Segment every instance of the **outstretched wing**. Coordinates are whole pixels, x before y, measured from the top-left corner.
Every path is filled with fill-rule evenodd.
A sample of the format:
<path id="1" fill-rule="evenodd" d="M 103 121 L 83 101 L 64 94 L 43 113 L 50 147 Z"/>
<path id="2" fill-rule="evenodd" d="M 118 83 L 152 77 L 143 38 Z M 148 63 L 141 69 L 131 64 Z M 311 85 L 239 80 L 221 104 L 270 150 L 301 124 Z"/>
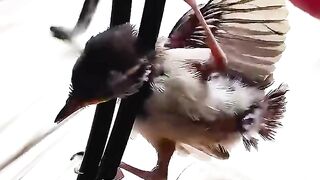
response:
<path id="1" fill-rule="evenodd" d="M 206 4 L 200 6 L 204 17 L 211 29 L 214 35 L 228 59 L 228 67 L 239 72 L 243 73 L 257 81 L 265 80 L 271 74 L 274 69 L 274 64 L 279 60 L 281 55 L 285 48 L 285 36 L 289 28 L 287 20 L 287 10 L 285 6 L 285 0 L 211 0 Z M 207 47 L 204 41 L 206 37 L 204 30 L 200 25 L 192 10 L 187 11 L 176 24 L 170 34 L 168 40 L 165 45 L 168 48 L 205 48 Z"/>

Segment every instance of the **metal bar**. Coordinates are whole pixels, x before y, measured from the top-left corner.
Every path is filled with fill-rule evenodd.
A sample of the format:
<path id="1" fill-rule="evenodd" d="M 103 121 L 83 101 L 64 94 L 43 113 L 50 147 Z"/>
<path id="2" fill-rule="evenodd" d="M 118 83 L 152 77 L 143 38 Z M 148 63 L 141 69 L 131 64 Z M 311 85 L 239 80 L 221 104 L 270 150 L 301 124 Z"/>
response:
<path id="1" fill-rule="evenodd" d="M 146 0 L 142 17 L 139 30 L 138 39 L 138 46 L 141 53 L 144 54 L 144 53 L 154 49 L 158 36 L 161 24 L 164 9 L 166 0 Z"/>
<path id="2" fill-rule="evenodd" d="M 104 150 L 108 135 L 111 124 L 111 120 L 113 116 L 116 100 L 113 100 L 108 102 L 97 105 L 97 106 L 90 133 L 85 152 L 82 163 L 80 169 L 80 173 L 77 178 L 77 180 L 91 180 L 95 178 L 98 171 L 99 164 Z"/>
<path id="3" fill-rule="evenodd" d="M 99 0 L 85 0 L 84 4 L 77 22 L 74 28 L 71 30 L 66 29 L 62 27 L 58 27 L 54 26 L 50 27 L 50 29 L 53 34 L 53 36 L 59 39 L 66 40 L 71 40 L 71 38 L 75 36 L 84 32 L 88 27 L 92 19 L 92 17 L 94 13 L 96 10 Z"/>
<path id="4" fill-rule="evenodd" d="M 115 176 L 129 138 L 134 121 L 137 114 L 142 108 L 146 96 L 150 90 L 149 84 L 146 82 L 139 92 L 123 100 L 119 108 L 118 116 L 117 116 L 114 127 L 112 131 L 103 157 L 101 163 L 98 174 L 96 180 L 112 180 Z M 155 44 L 157 39 L 160 27 L 164 9 L 165 4 L 165 0 L 146 0 L 144 8 L 143 16 L 141 22 L 138 38 L 138 47 L 140 47 L 139 51 L 143 54 L 155 48 Z"/>
<path id="5" fill-rule="evenodd" d="M 111 20 L 110 22 L 111 26 L 114 26 L 126 23 L 130 21 L 131 14 L 132 0 L 113 0 L 112 9 Z"/>
<path id="6" fill-rule="evenodd" d="M 141 91 L 136 94 L 131 96 L 126 99 L 123 99 L 119 108 L 118 114 L 112 131 L 103 157 L 101 163 L 98 174 L 96 180 L 112 180 L 116 176 L 118 167 L 120 163 L 128 141 L 135 118 L 136 114 L 139 110 L 143 103 L 144 93 Z"/>
<path id="7" fill-rule="evenodd" d="M 85 31 L 88 27 L 92 19 L 93 14 L 95 13 L 99 0 L 85 0 L 84 4 L 77 22 L 72 32 L 73 35 L 76 35 Z"/>
<path id="8" fill-rule="evenodd" d="M 113 100 L 108 102 L 97 105 L 97 106 L 94 118 L 86 149 L 82 163 L 80 169 L 80 174 L 78 176 L 77 180 L 93 180 L 97 175 L 99 165 L 105 147 L 109 132 L 111 124 L 115 106 L 116 100 Z M 111 27 L 117 25 L 131 21 L 130 20 L 131 9 L 132 1 L 130 0 L 113 0 L 113 4 L 111 18 L 112 20 L 110 24 Z"/>
<path id="9" fill-rule="evenodd" d="M 148 83 L 145 83 L 139 92 L 127 98 L 122 100 L 119 110 L 117 118 L 115 122 L 114 127 L 111 133 L 108 144 L 101 162 L 101 164 L 97 178 L 97 180 L 102 180 L 100 179 L 108 180 L 112 180 L 115 176 L 117 172 L 117 169 L 120 163 L 128 141 L 131 131 L 137 112 L 141 112 L 145 98 L 150 92 L 150 88 Z"/>

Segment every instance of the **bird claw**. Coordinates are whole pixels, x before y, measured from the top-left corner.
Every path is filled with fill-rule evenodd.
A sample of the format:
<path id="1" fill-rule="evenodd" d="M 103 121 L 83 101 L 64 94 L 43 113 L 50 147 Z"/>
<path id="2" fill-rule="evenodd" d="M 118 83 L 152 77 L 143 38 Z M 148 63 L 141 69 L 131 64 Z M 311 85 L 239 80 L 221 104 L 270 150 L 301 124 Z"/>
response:
<path id="1" fill-rule="evenodd" d="M 81 157 L 81 159 L 84 155 L 84 151 L 79 151 L 81 152 L 78 152 L 73 155 L 72 156 L 70 159 L 71 161 L 75 159 L 77 157 Z"/>
<path id="2" fill-rule="evenodd" d="M 84 173 L 79 170 L 79 168 L 74 168 L 74 172 L 78 175 L 83 175 Z"/>
<path id="3" fill-rule="evenodd" d="M 132 166 L 127 164 L 123 162 L 120 164 L 120 168 L 121 168 L 143 179 L 144 180 L 162 180 L 166 179 L 167 175 L 166 173 L 157 167 L 156 167 L 151 171 L 145 171 Z"/>
<path id="4" fill-rule="evenodd" d="M 115 180 L 121 180 L 125 177 L 123 173 L 120 168 L 118 168 L 117 173 L 114 179 Z"/>
<path id="5" fill-rule="evenodd" d="M 214 69 L 214 64 L 210 62 L 204 63 L 196 62 L 192 62 L 191 64 L 190 62 L 191 69 L 194 69 L 197 75 L 198 74 L 199 74 L 202 80 L 206 81 L 210 80 L 210 76 L 215 72 L 218 70 L 215 67 Z"/>

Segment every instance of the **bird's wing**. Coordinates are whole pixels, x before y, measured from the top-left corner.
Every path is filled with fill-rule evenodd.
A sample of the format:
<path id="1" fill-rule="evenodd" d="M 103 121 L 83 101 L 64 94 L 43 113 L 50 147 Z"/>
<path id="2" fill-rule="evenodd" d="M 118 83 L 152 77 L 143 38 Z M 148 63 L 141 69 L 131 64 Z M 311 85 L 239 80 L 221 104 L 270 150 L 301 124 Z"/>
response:
<path id="1" fill-rule="evenodd" d="M 227 57 L 228 61 L 228 67 L 239 72 L 243 73 L 249 77 L 254 77 L 254 80 L 263 80 L 273 72 L 275 63 L 279 60 L 281 55 L 285 48 L 285 36 L 290 27 L 286 19 L 288 13 L 285 4 L 285 0 L 211 0 L 206 4 L 200 6 L 204 17 L 211 29 L 214 35 Z M 165 48 L 207 48 L 205 41 L 206 36 L 204 30 L 198 21 L 192 10 L 187 11 L 176 24 L 170 34 L 168 40 L 165 44 Z"/>

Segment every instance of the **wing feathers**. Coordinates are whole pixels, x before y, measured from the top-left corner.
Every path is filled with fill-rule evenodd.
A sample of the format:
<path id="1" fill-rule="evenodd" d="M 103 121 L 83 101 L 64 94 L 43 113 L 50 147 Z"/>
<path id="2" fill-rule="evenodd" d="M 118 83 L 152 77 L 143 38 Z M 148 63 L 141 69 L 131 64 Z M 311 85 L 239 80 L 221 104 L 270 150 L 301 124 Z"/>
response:
<path id="1" fill-rule="evenodd" d="M 279 59 L 285 48 L 285 36 L 289 29 L 287 18 L 288 12 L 285 6 L 285 0 L 211 0 L 205 5 L 201 5 L 201 11 L 224 52 L 226 53 L 230 67 L 237 71 L 250 75 L 254 79 L 263 80 L 274 71 L 274 65 Z M 204 30 L 199 24 L 191 9 L 182 17 L 171 32 L 167 46 L 171 48 L 181 48 L 185 47 L 198 48 L 203 48 L 207 47 L 204 41 L 206 37 Z M 178 34 L 180 38 L 172 38 L 173 36 L 177 37 Z M 189 34 L 186 36 L 181 36 L 181 34 Z M 255 77 L 255 70 L 257 73 Z"/>

